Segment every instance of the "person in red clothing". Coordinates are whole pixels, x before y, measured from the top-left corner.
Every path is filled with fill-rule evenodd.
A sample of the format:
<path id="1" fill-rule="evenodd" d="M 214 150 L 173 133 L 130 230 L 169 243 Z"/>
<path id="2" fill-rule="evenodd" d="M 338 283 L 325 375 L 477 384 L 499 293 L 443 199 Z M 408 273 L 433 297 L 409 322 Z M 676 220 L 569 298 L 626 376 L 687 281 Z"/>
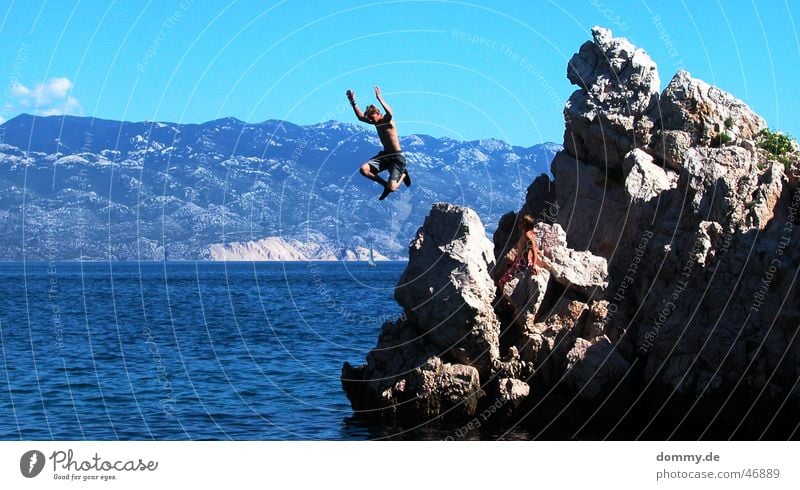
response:
<path id="1" fill-rule="evenodd" d="M 507 268 L 500 277 L 497 285 L 502 289 L 505 284 L 519 272 L 526 268 L 530 268 L 533 274 L 538 274 L 538 269 L 541 263 L 536 242 L 536 235 L 533 229 L 535 224 L 535 219 L 531 216 L 526 214 L 521 219 L 519 225 L 522 232 L 516 244 L 505 256 L 503 260 Z"/>

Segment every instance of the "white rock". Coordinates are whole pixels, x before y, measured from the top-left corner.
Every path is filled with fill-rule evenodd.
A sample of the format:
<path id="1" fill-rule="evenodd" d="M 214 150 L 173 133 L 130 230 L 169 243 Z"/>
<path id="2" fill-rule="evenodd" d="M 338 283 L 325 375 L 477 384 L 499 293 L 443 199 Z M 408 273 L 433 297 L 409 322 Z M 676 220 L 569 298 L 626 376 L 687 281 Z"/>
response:
<path id="1" fill-rule="evenodd" d="M 649 131 L 653 124 L 648 114 L 657 104 L 660 83 L 656 65 L 644 51 L 636 48 L 625 38 L 614 38 L 608 29 L 593 27 L 593 42 L 586 42 L 568 63 L 567 74 L 569 81 L 581 88 L 571 95 L 564 109 L 566 124 L 564 143 L 566 151 L 579 160 L 596 165 L 603 169 L 619 169 L 626 154 L 634 148 L 647 143 Z"/>
<path id="2" fill-rule="evenodd" d="M 573 288 L 588 296 L 596 289 L 603 290 L 608 287 L 608 272 L 606 259 L 595 255 L 588 251 L 577 251 L 567 247 L 566 234 L 558 223 L 551 225 L 537 221 L 535 230 L 541 244 L 543 264 L 551 274 L 551 278 L 563 286 Z"/>
<path id="3" fill-rule="evenodd" d="M 494 264 L 493 245 L 488 239 L 479 217 L 472 209 L 436 202 L 409 248 L 409 262 L 395 290 L 395 299 L 404 308 L 409 319 L 429 341 L 464 364 L 486 367 L 499 357 L 499 323 L 492 307 L 496 287 L 489 273 Z"/>
<path id="4" fill-rule="evenodd" d="M 502 378 L 498 380 L 499 395 L 499 399 L 504 402 L 508 402 L 512 403 L 514 407 L 518 406 L 530 393 L 530 386 L 525 382 L 521 380 L 512 378 Z"/>
<path id="5" fill-rule="evenodd" d="M 669 172 L 657 165 L 649 154 L 639 149 L 633 149 L 626 157 L 624 164 L 627 175 L 625 182 L 625 190 L 632 200 L 647 201 L 659 195 L 662 191 L 676 188 L 678 176 L 675 172 Z"/>

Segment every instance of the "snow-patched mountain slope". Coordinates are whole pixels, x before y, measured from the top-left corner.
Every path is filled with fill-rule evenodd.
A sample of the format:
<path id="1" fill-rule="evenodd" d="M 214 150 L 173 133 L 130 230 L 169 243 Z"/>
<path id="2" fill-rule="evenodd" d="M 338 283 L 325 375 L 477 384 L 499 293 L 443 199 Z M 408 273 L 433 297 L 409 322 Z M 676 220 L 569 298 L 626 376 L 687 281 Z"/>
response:
<path id="1" fill-rule="evenodd" d="M 230 117 L 199 124 L 180 124 L 165 122 L 123 122 L 71 116 L 36 117 L 23 114 L 1 125 L 3 137 L 0 153 L 0 210 L 8 217 L 0 222 L 0 258 L 7 260 L 131 259 L 192 259 L 204 257 L 212 244 L 243 243 L 274 236 L 307 244 L 309 235 L 319 234 L 332 250 L 358 250 L 372 243 L 377 251 L 391 259 L 404 258 L 408 243 L 433 202 L 446 201 L 475 208 L 485 223 L 496 223 L 502 214 L 516 208 L 530 182 L 540 173 L 548 173 L 550 160 L 560 146 L 549 143 L 528 148 L 515 147 L 498 140 L 461 141 L 412 134 L 401 138 L 413 184 L 379 203 L 380 187 L 358 175 L 359 165 L 380 150 L 373 128 L 334 120 L 305 127 L 274 120 L 251 124 Z"/>

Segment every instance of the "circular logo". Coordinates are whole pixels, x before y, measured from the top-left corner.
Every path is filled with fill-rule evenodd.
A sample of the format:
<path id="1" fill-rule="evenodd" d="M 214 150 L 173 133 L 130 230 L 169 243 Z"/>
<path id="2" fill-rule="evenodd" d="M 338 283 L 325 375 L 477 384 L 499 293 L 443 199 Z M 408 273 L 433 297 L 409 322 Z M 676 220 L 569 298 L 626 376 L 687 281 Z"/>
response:
<path id="1" fill-rule="evenodd" d="M 27 478 L 33 478 L 40 474 L 44 467 L 45 461 L 45 457 L 43 453 L 37 450 L 30 450 L 23 454 L 20 460 L 20 470 L 23 476 Z"/>

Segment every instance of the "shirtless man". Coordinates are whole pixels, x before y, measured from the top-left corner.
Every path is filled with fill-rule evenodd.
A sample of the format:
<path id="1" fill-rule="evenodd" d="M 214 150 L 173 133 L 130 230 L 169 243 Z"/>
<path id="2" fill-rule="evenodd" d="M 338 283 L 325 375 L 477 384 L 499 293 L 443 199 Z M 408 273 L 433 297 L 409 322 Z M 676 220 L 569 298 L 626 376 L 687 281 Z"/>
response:
<path id="1" fill-rule="evenodd" d="M 411 180 L 406 169 L 406 162 L 401 150 L 397 133 L 397 129 L 393 119 L 393 114 L 391 109 L 382 98 L 380 88 L 375 86 L 375 94 L 385 113 L 381 114 L 380 110 L 375 105 L 368 105 L 363 113 L 358 107 L 353 90 L 347 90 L 346 95 L 359 121 L 375 125 L 379 137 L 384 149 L 366 162 L 360 168 L 360 173 L 367 178 L 380 184 L 385 188 L 378 200 L 384 200 L 390 193 L 395 191 L 399 188 L 401 181 L 407 186 L 411 186 Z M 388 181 L 377 174 L 386 170 L 390 172 Z"/>

